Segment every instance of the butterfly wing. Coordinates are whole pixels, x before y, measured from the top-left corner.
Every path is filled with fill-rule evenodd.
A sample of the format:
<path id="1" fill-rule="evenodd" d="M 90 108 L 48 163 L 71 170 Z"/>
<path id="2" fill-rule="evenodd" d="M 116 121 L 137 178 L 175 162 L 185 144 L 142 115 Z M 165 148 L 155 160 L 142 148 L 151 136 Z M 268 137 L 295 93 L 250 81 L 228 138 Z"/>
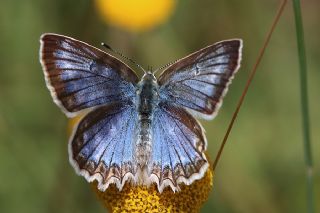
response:
<path id="1" fill-rule="evenodd" d="M 233 77 L 240 65 L 242 45 L 242 40 L 227 40 L 211 45 L 192 54 L 178 61 L 166 69 L 160 76 L 158 81 L 160 88 L 160 93 L 161 99 L 185 108 L 198 117 L 206 119 L 213 119 L 222 103 L 222 99 L 226 93 Z"/>
<path id="2" fill-rule="evenodd" d="M 117 59 L 106 53 L 83 42 L 64 36 L 53 34 L 44 34 L 41 38 L 40 60 L 44 71 L 47 85 L 56 104 L 69 116 L 75 116 L 82 110 L 89 108 L 93 109 L 81 120 L 70 139 L 69 146 L 69 153 L 70 161 L 77 173 L 83 176 L 89 181 L 97 180 L 99 189 L 104 190 L 108 187 L 110 183 L 115 183 L 120 190 L 126 180 L 131 177 L 133 178 L 136 172 L 133 149 L 135 131 L 137 119 L 137 113 L 134 106 L 135 90 L 135 86 L 138 81 L 136 74 L 126 65 Z"/>
<path id="3" fill-rule="evenodd" d="M 169 185 L 174 191 L 179 190 L 179 183 L 191 184 L 195 180 L 202 178 L 205 172 L 208 167 L 208 163 L 203 152 L 206 148 L 206 140 L 201 126 L 186 110 L 164 102 L 161 102 L 155 111 L 153 118 L 153 146 L 150 160 L 148 166 L 148 171 L 151 181 L 157 183 L 159 191 L 162 192 L 165 187 Z"/>
<path id="4" fill-rule="evenodd" d="M 151 158 L 148 166 L 148 170 L 151 180 L 157 183 L 160 192 L 169 184 L 174 191 L 179 189 L 178 183 L 190 184 L 195 180 L 202 178 L 208 167 L 208 163 L 204 153 L 207 145 L 205 136 L 202 127 L 194 117 L 189 112 L 201 118 L 212 119 L 215 115 L 221 104 L 222 100 L 235 73 L 240 67 L 242 40 L 231 40 L 220 42 L 207 47 L 180 60 L 168 67 L 160 76 L 158 80 L 159 88 L 160 102 L 155 112 L 153 120 L 153 146 Z"/>
<path id="5" fill-rule="evenodd" d="M 69 155 L 71 163 L 78 173 L 83 176 L 90 182 L 97 180 L 98 182 L 98 188 L 103 191 L 107 189 L 110 183 L 115 183 L 120 190 L 128 178 L 133 180 L 137 170 L 134 159 L 134 155 L 135 131 L 137 119 L 137 113 L 135 107 L 130 103 L 115 103 L 110 105 L 101 106 L 87 114 L 80 122 L 74 132 L 69 143 Z"/>
<path id="6" fill-rule="evenodd" d="M 126 65 L 119 60 L 104 52 L 83 42 L 64 36 L 53 34 L 45 34 L 41 36 L 40 59 L 45 76 L 47 85 L 55 102 L 63 111 L 68 116 L 75 116 L 80 110 L 114 102 L 130 100 L 135 96 L 135 86 L 138 81 L 136 74 Z"/>

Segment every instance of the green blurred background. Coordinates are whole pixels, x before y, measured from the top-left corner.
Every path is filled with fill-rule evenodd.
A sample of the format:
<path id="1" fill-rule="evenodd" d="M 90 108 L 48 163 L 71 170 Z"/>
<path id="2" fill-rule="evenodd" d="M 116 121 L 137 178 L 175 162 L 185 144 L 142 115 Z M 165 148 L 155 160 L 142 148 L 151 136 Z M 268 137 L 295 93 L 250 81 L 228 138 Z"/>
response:
<path id="1" fill-rule="evenodd" d="M 202 1 L 180 0 L 170 18 L 163 24 L 145 32 L 135 33 L 107 25 L 99 15 L 92 1 L 82 0 L 75 1 L 69 0 L 1 0 L 0 5 L 0 154 L 0 213 L 15 212 L 106 212 L 84 179 L 77 176 L 68 161 L 67 146 L 67 119 L 53 102 L 45 84 L 39 61 L 39 36 L 45 32 L 53 32 L 71 36 L 97 46 L 103 41 L 147 68 L 149 64 L 156 68 L 217 41 L 236 37 L 244 39 L 243 59 L 242 66 L 231 87 L 218 117 L 212 122 L 203 122 L 207 133 L 210 156 L 213 160 L 249 74 L 279 5 L 280 1 L 274 0 L 257 1 L 253 0 L 228 0 Z M 203 207 L 202 212 L 217 212 L 221 213 L 242 212 L 296 212 L 306 212 L 305 171 L 301 127 L 301 118 L 299 96 L 299 79 L 295 30 L 291 1 L 289 1 L 264 57 L 235 125 L 216 171 L 215 185 L 208 201 Z M 320 1 L 316 0 L 302 1 L 309 73 L 310 107 L 315 174 L 315 189 L 317 210 L 320 211 L 320 166 L 319 162 L 320 138 L 320 71 L 320 24 Z M 155 3 L 154 10 L 158 9 Z"/>

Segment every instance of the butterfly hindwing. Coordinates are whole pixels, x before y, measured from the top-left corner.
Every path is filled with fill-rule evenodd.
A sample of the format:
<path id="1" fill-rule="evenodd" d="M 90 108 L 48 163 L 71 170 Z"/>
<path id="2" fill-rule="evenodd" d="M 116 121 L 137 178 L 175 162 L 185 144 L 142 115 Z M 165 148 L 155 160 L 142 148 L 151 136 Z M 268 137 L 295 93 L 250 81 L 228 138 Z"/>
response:
<path id="1" fill-rule="evenodd" d="M 128 178 L 134 179 L 133 178 L 136 172 L 136 167 L 134 158 L 135 130 L 137 119 L 137 113 L 132 103 L 117 103 L 99 107 L 86 115 L 80 122 L 73 135 L 70 140 L 69 147 L 69 153 L 70 161 L 78 173 L 85 177 L 90 182 L 94 180 L 98 180 L 98 185 L 99 189 L 104 191 L 110 183 L 115 183 L 120 190 Z"/>
<path id="2" fill-rule="evenodd" d="M 203 176 L 208 166 L 208 163 L 203 152 L 206 148 L 206 140 L 201 126 L 188 112 L 183 109 L 164 102 L 159 104 L 158 108 L 155 110 L 153 118 L 153 145 L 151 157 L 148 166 L 148 172 L 152 180 L 158 184 L 159 191 L 161 191 L 169 184 L 174 191 L 179 189 L 178 183 L 191 184 L 194 180 L 199 179 Z"/>
<path id="3" fill-rule="evenodd" d="M 242 40 L 227 40 L 211 45 L 192 54 L 176 62 L 163 71 L 158 80 L 160 91 L 160 95 L 162 99 L 188 109 L 191 112 L 198 117 L 206 119 L 212 119 L 216 114 L 222 102 L 223 97 L 227 91 L 229 85 L 235 73 L 238 69 L 240 65 L 242 44 Z"/>
<path id="4" fill-rule="evenodd" d="M 104 52 L 83 42 L 64 36 L 53 34 L 45 34 L 41 37 L 40 60 L 45 74 L 47 85 L 55 102 L 68 116 L 73 116 L 80 110 L 105 104 L 132 99 L 135 95 L 135 86 L 138 81 L 136 74 L 126 65 L 119 60 Z"/>

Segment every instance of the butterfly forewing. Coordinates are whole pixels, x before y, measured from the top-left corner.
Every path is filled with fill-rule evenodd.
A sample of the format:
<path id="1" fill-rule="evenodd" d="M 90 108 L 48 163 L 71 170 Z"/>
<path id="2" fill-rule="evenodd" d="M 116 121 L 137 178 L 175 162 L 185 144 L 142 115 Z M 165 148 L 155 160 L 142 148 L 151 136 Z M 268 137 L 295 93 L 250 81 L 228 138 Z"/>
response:
<path id="1" fill-rule="evenodd" d="M 242 42 L 241 40 L 227 40 L 209 46 L 182 59 L 170 66 L 161 74 L 158 81 L 160 88 L 160 95 L 163 100 L 180 106 L 186 108 L 195 115 L 201 118 L 210 119 L 214 117 L 222 102 L 223 97 L 227 91 L 229 85 L 235 73 L 238 69 L 240 65 Z"/>
<path id="2" fill-rule="evenodd" d="M 53 34 L 44 34 L 41 38 L 41 47 L 40 51 L 41 57 L 41 62 L 45 74 L 47 85 L 50 90 L 54 100 L 58 105 L 68 116 L 72 116 L 80 110 L 96 106 L 121 101 L 125 101 L 129 99 L 133 99 L 135 95 L 135 86 L 138 81 L 136 74 L 126 65 L 117 59 L 102 51 L 83 42 L 64 36 Z"/>

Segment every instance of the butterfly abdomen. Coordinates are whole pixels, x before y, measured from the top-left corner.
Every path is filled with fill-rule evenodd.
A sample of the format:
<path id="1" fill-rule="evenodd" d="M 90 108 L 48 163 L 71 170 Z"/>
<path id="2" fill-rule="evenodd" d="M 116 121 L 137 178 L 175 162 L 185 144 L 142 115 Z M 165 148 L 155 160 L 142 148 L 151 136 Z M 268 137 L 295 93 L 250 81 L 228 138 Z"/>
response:
<path id="1" fill-rule="evenodd" d="M 136 160 L 139 166 L 142 168 L 147 165 L 149 160 L 152 147 L 152 116 L 155 108 L 158 103 L 158 87 L 156 79 L 152 73 L 146 73 L 138 85 L 137 94 L 137 110 L 139 114 L 138 125 L 138 137 L 135 146 Z"/>

